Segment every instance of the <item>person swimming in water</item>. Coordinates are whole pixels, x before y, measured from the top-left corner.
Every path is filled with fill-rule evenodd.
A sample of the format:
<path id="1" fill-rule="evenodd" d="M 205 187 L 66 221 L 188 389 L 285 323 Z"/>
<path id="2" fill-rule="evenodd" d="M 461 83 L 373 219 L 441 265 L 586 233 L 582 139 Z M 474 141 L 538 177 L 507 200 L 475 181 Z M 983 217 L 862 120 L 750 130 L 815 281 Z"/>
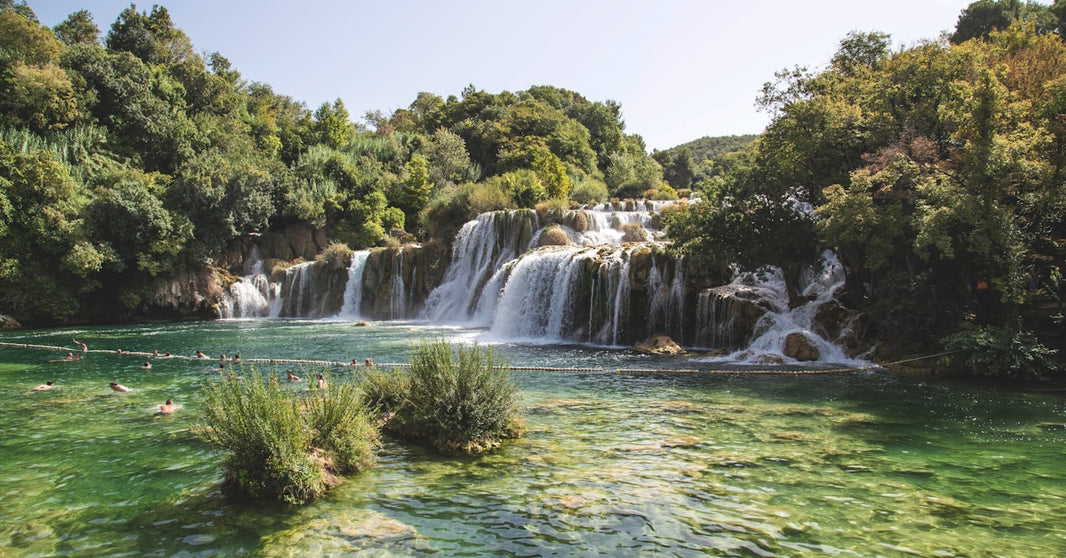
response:
<path id="1" fill-rule="evenodd" d="M 49 390 L 54 388 L 54 384 L 53 381 L 48 381 L 44 384 L 33 387 L 31 391 L 36 392 L 44 391 Z"/>
<path id="2" fill-rule="evenodd" d="M 110 382 L 109 387 L 113 390 L 119 392 L 129 392 L 130 389 L 116 382 Z"/>
<path id="3" fill-rule="evenodd" d="M 286 370 L 287 376 L 287 381 L 290 382 L 298 382 L 303 380 L 300 377 L 296 376 L 291 369 L 287 369 L 289 370 Z"/>
<path id="4" fill-rule="evenodd" d="M 167 399 L 165 404 L 160 405 L 159 415 L 167 415 L 171 414 L 175 411 L 182 408 L 182 405 L 175 405 L 171 399 Z"/>

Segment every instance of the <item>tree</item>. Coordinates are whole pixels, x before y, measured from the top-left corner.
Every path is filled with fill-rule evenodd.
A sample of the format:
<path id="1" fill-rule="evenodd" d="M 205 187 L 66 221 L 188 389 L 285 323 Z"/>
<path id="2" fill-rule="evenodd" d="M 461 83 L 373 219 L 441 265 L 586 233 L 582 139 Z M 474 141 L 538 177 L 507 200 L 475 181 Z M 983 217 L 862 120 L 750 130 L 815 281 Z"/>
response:
<path id="1" fill-rule="evenodd" d="M 136 11 L 135 6 L 131 5 L 120 13 L 119 17 L 112 25 L 106 39 L 107 49 L 117 52 L 129 52 L 147 64 L 171 64 L 197 57 L 190 41 L 183 32 L 175 28 L 166 8 L 158 5 L 153 6 L 150 14 Z"/>
<path id="2" fill-rule="evenodd" d="M 548 198 L 566 200 L 570 190 L 571 184 L 564 165 L 560 159 L 551 152 L 545 151 L 537 155 L 532 164 L 532 169 L 542 183 Z"/>
<path id="3" fill-rule="evenodd" d="M 845 75 L 852 75 L 864 68 L 868 70 L 876 70 L 890 54 L 890 35 L 880 32 L 873 32 L 865 33 L 854 31 L 848 33 L 840 43 L 840 47 L 831 60 L 832 67 L 837 71 Z"/>
<path id="4" fill-rule="evenodd" d="M 350 116 L 342 100 L 338 98 L 332 104 L 324 103 L 315 111 L 313 130 L 317 137 L 317 141 L 335 149 L 345 145 L 349 140 L 351 131 Z"/>
<path id="5" fill-rule="evenodd" d="M 1023 3 L 1019 0 L 977 0 L 969 5 L 959 16 L 955 30 L 950 39 L 953 44 L 959 44 L 974 38 L 986 39 L 993 31 L 1006 30 L 1012 23 L 1017 22 L 1032 24 L 1038 33 L 1048 33 L 1056 30 L 1061 19 L 1056 8 L 1030 1 Z"/>
<path id="6" fill-rule="evenodd" d="M 80 10 L 71 14 L 62 22 L 54 27 L 54 33 L 60 41 L 69 46 L 91 46 L 98 45 L 100 40 L 100 31 L 93 18 L 92 14 L 87 10 Z"/>
<path id="7" fill-rule="evenodd" d="M 431 197 L 433 186 L 429 179 L 426 159 L 420 155 L 414 155 L 407 164 L 399 206 L 405 213 L 407 226 L 412 227 L 418 225 L 418 216 L 425 207 Z"/>

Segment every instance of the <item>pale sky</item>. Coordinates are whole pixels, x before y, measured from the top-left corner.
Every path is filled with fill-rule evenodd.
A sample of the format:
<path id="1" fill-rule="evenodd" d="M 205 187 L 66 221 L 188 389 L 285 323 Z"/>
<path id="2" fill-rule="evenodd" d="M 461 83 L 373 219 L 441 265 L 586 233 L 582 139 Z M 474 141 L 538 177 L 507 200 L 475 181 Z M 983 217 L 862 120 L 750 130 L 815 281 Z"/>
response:
<path id="1" fill-rule="evenodd" d="M 421 91 L 457 98 L 469 83 L 489 93 L 524 90 L 535 85 L 551 85 L 576 91 L 591 101 L 619 101 L 628 133 L 641 134 L 650 150 L 665 149 L 705 136 L 760 133 L 770 117 L 756 110 L 754 102 L 764 82 L 772 81 L 776 71 L 798 65 L 824 68 L 848 31 L 879 31 L 891 34 L 894 50 L 953 30 L 958 16 L 971 0 L 736 0 L 729 2 L 714 0 L 373 0 L 337 1 L 315 0 L 161 0 L 176 26 L 188 35 L 198 53 L 220 52 L 246 80 L 269 83 L 276 92 L 306 103 L 310 110 L 340 97 L 356 122 L 370 109 L 388 113 L 408 106 Z M 27 0 L 44 25 L 54 26 L 79 9 L 89 9 L 104 36 L 129 1 L 109 0 Z M 153 2 L 137 4 L 138 11 L 150 11 Z"/>

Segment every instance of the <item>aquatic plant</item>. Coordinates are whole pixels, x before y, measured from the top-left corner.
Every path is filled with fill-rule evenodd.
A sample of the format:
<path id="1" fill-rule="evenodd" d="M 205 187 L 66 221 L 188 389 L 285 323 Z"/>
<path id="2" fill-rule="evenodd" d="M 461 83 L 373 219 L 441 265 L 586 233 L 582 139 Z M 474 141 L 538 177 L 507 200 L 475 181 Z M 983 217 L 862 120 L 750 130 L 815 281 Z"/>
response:
<path id="1" fill-rule="evenodd" d="M 511 369 L 499 361 L 489 348 L 459 346 L 453 347 L 442 341 L 419 345 L 404 378 L 370 374 L 364 384 L 364 393 L 377 405 L 402 401 L 390 411 L 394 414 L 384 428 L 398 435 L 426 441 L 443 452 L 477 454 L 497 448 L 503 439 L 517 437 L 521 432 L 517 412 L 517 388 Z M 406 385 L 406 395 L 400 399 L 395 392 Z"/>
<path id="2" fill-rule="evenodd" d="M 264 377 L 254 366 L 241 370 L 242 376 L 229 371 L 205 385 L 201 392 L 202 436 L 224 451 L 227 470 L 223 488 L 257 498 L 268 498 L 298 505 L 315 499 L 340 482 L 338 475 L 360 471 L 373 463 L 378 434 L 361 399 L 359 391 L 351 381 L 329 381 L 321 388 L 311 382 L 310 391 L 295 390 L 279 381 L 276 376 Z"/>

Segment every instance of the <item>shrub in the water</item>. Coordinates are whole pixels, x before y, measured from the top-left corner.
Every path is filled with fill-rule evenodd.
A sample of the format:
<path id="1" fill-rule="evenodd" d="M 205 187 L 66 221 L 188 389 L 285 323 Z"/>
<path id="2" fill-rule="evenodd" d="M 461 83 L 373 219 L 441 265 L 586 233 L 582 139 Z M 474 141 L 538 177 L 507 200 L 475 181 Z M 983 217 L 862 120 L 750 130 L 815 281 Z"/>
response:
<path id="1" fill-rule="evenodd" d="M 380 372 L 367 375 L 363 386 L 368 404 L 392 415 L 384 428 L 398 435 L 423 440 L 445 452 L 480 453 L 494 449 L 504 439 L 516 437 L 521 433 L 517 412 L 517 385 L 509 368 L 496 359 L 489 348 L 459 346 L 454 349 L 444 342 L 422 344 L 416 349 L 410 369 L 391 374 Z"/>
<path id="2" fill-rule="evenodd" d="M 202 435 L 225 452 L 226 470 L 224 489 L 245 493 L 255 498 L 269 498 L 291 503 L 304 503 L 320 496 L 339 482 L 338 475 L 361 471 L 373 463 L 378 433 L 363 402 L 357 385 L 350 381 L 327 381 L 325 388 L 309 381 L 308 390 L 296 389 L 272 375 L 266 379 L 255 367 L 242 370 L 243 377 L 230 372 L 206 384 L 201 395 Z"/>

